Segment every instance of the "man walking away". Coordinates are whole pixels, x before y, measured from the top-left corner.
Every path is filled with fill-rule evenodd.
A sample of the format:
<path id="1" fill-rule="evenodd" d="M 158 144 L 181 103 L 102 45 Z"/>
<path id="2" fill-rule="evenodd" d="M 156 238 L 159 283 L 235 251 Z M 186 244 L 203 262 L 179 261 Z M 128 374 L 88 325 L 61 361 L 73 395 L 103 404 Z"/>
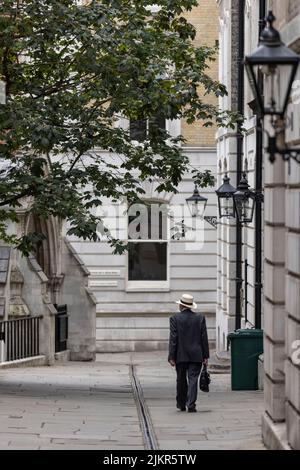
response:
<path id="1" fill-rule="evenodd" d="M 186 411 L 186 407 L 189 412 L 196 412 L 196 404 L 198 388 L 198 380 L 203 363 L 208 364 L 209 350 L 207 331 L 205 317 L 199 313 L 195 313 L 191 310 L 197 308 L 192 295 L 183 294 L 180 300 L 176 302 L 179 306 L 179 311 L 170 318 L 170 328 L 169 351 L 168 360 L 172 367 L 176 366 L 177 378 L 177 408 L 182 411 Z"/>

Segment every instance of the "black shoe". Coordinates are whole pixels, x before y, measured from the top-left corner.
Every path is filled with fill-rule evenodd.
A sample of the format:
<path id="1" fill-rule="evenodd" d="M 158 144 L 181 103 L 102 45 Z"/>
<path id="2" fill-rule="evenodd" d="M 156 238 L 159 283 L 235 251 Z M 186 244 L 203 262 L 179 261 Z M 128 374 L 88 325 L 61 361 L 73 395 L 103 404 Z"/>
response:
<path id="1" fill-rule="evenodd" d="M 190 413 L 197 412 L 197 411 L 196 407 L 191 407 L 193 408 L 188 408 L 188 412 Z"/>
<path id="2" fill-rule="evenodd" d="M 186 411 L 186 407 L 183 407 L 177 406 L 177 409 L 181 411 Z"/>

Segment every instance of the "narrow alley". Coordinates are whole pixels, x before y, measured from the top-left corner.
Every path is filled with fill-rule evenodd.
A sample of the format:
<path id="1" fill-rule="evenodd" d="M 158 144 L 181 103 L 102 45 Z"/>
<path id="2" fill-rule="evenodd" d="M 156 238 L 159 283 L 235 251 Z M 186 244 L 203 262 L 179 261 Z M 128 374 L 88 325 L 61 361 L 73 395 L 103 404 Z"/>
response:
<path id="1" fill-rule="evenodd" d="M 167 362 L 165 352 L 143 353 L 99 354 L 96 362 L 58 363 L 52 367 L 31 367 L 0 370 L 0 449 L 104 449 L 108 450 L 145 449 L 177 450 L 216 449 L 264 449 L 261 438 L 261 416 L 263 412 L 263 393 L 259 391 L 233 392 L 230 388 L 230 374 L 211 374 L 210 393 L 199 392 L 197 406 L 199 412 L 192 414 L 177 411 L 175 404 L 175 372 Z"/>

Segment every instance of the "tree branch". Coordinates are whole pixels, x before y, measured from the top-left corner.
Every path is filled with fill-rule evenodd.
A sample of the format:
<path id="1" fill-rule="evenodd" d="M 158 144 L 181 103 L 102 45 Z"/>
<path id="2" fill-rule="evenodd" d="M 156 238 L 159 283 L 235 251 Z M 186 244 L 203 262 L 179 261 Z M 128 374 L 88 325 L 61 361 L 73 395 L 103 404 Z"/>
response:
<path id="1" fill-rule="evenodd" d="M 21 193 L 17 195 L 0 202 L 0 206 L 3 206 L 8 205 L 22 198 L 23 197 L 31 195 L 31 190 L 28 188 L 22 192 Z"/>

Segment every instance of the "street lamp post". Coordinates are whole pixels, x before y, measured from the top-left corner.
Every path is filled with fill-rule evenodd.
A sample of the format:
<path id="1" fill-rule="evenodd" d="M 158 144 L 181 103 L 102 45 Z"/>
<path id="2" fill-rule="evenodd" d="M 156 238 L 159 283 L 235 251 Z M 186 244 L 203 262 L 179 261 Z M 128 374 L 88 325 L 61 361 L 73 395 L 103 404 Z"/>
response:
<path id="1" fill-rule="evenodd" d="M 207 204 L 208 199 L 205 197 L 200 195 L 197 185 L 195 184 L 194 190 L 192 196 L 186 199 L 187 205 L 188 205 L 191 216 L 194 218 L 198 217 L 203 219 L 206 221 L 216 229 L 217 227 L 217 218 L 214 216 L 206 216 L 204 215 Z"/>
<path id="2" fill-rule="evenodd" d="M 234 205 L 237 217 L 240 223 L 243 224 L 251 223 L 253 219 L 255 205 L 257 196 L 254 190 L 251 190 L 249 186 L 248 181 L 246 177 L 246 173 L 243 173 L 243 176 L 236 190 L 233 195 Z"/>
<path id="3" fill-rule="evenodd" d="M 249 80 L 256 102 L 261 117 L 270 116 L 274 135 L 268 135 L 268 142 L 266 150 L 269 154 L 270 162 L 274 162 L 277 154 L 281 155 L 284 160 L 288 160 L 293 157 L 300 164 L 300 149 L 287 147 L 284 134 L 286 125 L 285 116 L 291 93 L 292 87 L 300 60 L 300 56 L 285 45 L 281 40 L 280 34 L 278 30 L 274 28 L 273 24 L 276 18 L 270 10 L 266 19 L 266 26 L 261 33 L 260 38 L 259 46 L 252 54 L 245 57 L 245 64 Z M 264 83 L 264 92 L 262 95 L 260 84 L 262 78 Z"/>
<path id="4" fill-rule="evenodd" d="M 260 190 L 257 191 L 250 189 L 245 171 L 236 189 L 230 183 L 227 173 L 226 173 L 221 186 L 216 192 L 218 197 L 219 211 L 219 217 L 233 218 L 236 217 L 237 223 L 241 228 L 245 225 L 252 222 L 255 206 L 260 211 L 263 200 L 263 196 Z M 237 293 L 241 291 L 242 283 L 243 281 L 241 275 L 242 274 L 236 276 Z M 236 315 L 236 329 L 240 328 L 240 315 Z M 260 315 L 257 314 L 256 327 L 260 327 Z M 240 234 L 239 240 L 240 248 L 242 245 L 242 231 Z M 261 289 L 261 281 L 256 287 L 258 292 L 259 286 Z M 245 276 L 245 284 L 246 282 L 246 274 Z"/>
<path id="5" fill-rule="evenodd" d="M 296 73 L 299 62 L 299 56 L 289 48 L 283 44 L 278 30 L 274 28 L 273 24 L 276 18 L 270 10 L 266 19 L 266 25 L 261 34 L 258 48 L 250 55 L 245 57 L 245 64 L 251 86 L 262 116 L 263 115 L 276 115 L 282 118 L 284 116 L 288 103 L 292 86 Z M 259 83 L 261 73 L 264 79 L 264 95 L 261 94 Z"/>
<path id="6" fill-rule="evenodd" d="M 187 204 L 191 215 L 194 218 L 200 216 L 198 217 L 203 217 L 207 203 L 207 198 L 203 196 L 200 195 L 197 185 L 195 184 L 194 190 L 192 196 L 186 199 Z"/>
<path id="7" fill-rule="evenodd" d="M 266 25 L 260 28 L 259 46 L 252 54 L 245 57 L 245 65 L 251 87 L 254 95 L 257 112 L 257 148 L 256 171 L 256 190 L 261 193 L 262 185 L 262 157 L 263 141 L 262 137 L 263 121 L 265 116 L 270 116 L 271 134 L 266 132 L 268 138 L 266 148 L 271 164 L 275 161 L 277 154 L 282 156 L 283 160 L 293 159 L 300 164 L 300 149 L 288 147 L 285 138 L 285 131 L 287 124 L 286 113 L 293 85 L 300 59 L 298 55 L 284 44 L 281 39 L 280 34 L 274 27 L 275 16 L 270 10 L 265 21 Z M 262 286 L 261 279 L 261 219 L 260 208 L 262 200 L 257 199 L 255 235 L 255 325 L 260 328 L 261 322 L 261 290 Z M 264 14 L 264 5 L 260 10 L 261 19 Z"/>
<path id="8" fill-rule="evenodd" d="M 250 189 L 245 171 L 239 183 L 237 188 L 235 188 L 230 184 L 230 180 L 226 173 L 223 182 L 223 183 L 216 192 L 218 198 L 219 210 L 219 217 L 234 218 L 235 216 L 241 224 L 247 224 L 252 222 L 254 213 L 255 206 L 258 201 L 263 203 L 263 196 L 260 192 Z"/>
<path id="9" fill-rule="evenodd" d="M 223 183 L 216 192 L 218 199 L 219 217 L 234 218 L 235 216 L 235 211 L 233 199 L 233 195 L 237 190 L 230 184 L 230 180 L 226 172 L 223 182 Z"/>

